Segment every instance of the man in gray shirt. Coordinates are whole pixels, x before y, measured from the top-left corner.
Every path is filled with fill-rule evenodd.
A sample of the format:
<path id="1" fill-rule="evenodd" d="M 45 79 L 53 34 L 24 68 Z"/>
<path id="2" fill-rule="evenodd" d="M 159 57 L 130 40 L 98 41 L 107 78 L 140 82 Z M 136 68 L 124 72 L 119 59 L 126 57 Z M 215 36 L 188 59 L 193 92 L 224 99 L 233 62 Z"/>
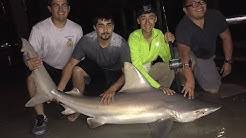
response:
<path id="1" fill-rule="evenodd" d="M 195 81 L 196 80 L 203 90 L 211 94 L 217 94 L 221 85 L 221 78 L 226 76 L 231 73 L 232 54 L 233 50 L 233 45 L 231 36 L 229 28 L 224 16 L 217 10 L 207 9 L 207 5 L 206 0 L 183 0 L 183 11 L 185 12 L 185 16 L 182 19 L 177 26 L 176 31 L 176 40 L 178 49 L 182 62 L 184 66 L 182 72 L 186 80 L 182 92 L 191 99 L 195 98 L 194 97 Z M 222 44 L 225 58 L 224 63 L 220 72 L 221 76 L 220 75 L 217 69 L 214 60 L 215 56 L 216 44 L 217 37 L 221 38 L 223 45 Z M 194 68 L 192 69 L 189 63 L 189 59 L 193 59 Z"/>
<path id="2" fill-rule="evenodd" d="M 81 38 L 75 48 L 71 58 L 68 62 L 63 70 L 63 74 L 61 78 L 60 82 L 58 86 L 58 90 L 63 91 L 69 79 L 73 76 L 74 82 L 79 84 L 74 86 L 80 86 L 78 89 L 86 95 L 102 96 L 101 103 L 108 105 L 114 95 L 121 87 L 124 83 L 125 79 L 122 71 L 124 62 L 130 62 L 129 48 L 127 42 L 119 35 L 113 32 L 114 28 L 114 23 L 112 17 L 106 14 L 99 16 L 95 18 L 93 26 L 95 30 Z"/>

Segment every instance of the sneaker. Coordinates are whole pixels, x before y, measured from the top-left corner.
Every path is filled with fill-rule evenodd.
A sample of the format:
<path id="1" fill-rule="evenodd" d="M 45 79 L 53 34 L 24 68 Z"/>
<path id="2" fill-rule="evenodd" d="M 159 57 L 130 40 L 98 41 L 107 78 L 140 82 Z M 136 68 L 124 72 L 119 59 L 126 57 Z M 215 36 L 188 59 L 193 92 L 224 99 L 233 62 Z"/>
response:
<path id="1" fill-rule="evenodd" d="M 43 115 L 37 115 L 35 119 L 34 120 L 33 124 L 32 133 L 35 135 L 41 135 L 46 134 L 44 133 L 48 130 L 47 129 L 48 118 Z"/>

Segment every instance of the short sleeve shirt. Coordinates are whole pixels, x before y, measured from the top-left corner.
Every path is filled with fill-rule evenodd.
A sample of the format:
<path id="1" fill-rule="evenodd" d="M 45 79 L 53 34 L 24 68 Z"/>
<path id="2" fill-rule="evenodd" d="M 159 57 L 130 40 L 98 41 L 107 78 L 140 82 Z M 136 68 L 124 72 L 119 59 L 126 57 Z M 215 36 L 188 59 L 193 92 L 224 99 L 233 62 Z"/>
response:
<path id="1" fill-rule="evenodd" d="M 94 31 L 90 33 L 81 38 L 80 40 L 73 51 L 72 58 L 79 60 L 83 60 L 85 58 L 89 58 L 89 59 L 94 61 L 101 67 L 105 69 L 114 70 L 118 70 L 122 68 L 123 68 L 124 62 L 130 62 L 129 46 L 128 45 L 125 39 L 119 35 L 113 32 L 110 42 L 109 46 L 105 48 L 102 48 L 99 44 L 98 40 L 97 39 L 97 35 L 95 31 Z"/>
<path id="2" fill-rule="evenodd" d="M 68 19 L 64 27 L 62 28 L 57 28 L 53 23 L 50 17 L 38 23 L 34 26 L 33 26 L 29 39 L 29 41 L 35 50 L 38 54 L 43 60 L 46 63 L 50 66 L 51 66 L 57 69 L 63 69 L 63 68 L 71 56 L 74 48 L 75 48 L 76 44 L 80 39 L 82 37 L 83 33 L 81 26 L 74 22 Z"/>
<path id="3" fill-rule="evenodd" d="M 210 58 L 211 57 L 215 54 L 216 46 L 216 41 L 219 34 L 225 31 L 228 27 L 228 25 L 225 18 L 219 11 L 215 10 L 207 10 L 206 14 L 205 15 L 205 20 L 203 29 L 202 29 L 193 23 L 189 17 L 185 15 L 179 23 L 176 29 L 176 42 L 184 44 L 190 47 L 192 52 L 199 58 L 206 59 Z"/>

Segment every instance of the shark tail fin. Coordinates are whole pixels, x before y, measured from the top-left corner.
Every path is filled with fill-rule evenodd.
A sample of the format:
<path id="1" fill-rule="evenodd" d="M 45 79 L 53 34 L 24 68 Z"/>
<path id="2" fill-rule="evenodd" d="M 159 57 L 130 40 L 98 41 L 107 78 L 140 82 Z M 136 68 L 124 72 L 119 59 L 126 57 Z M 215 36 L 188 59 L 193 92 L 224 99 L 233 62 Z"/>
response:
<path id="1" fill-rule="evenodd" d="M 48 101 L 51 100 L 48 96 L 40 94 L 37 94 L 29 100 L 25 105 L 25 107 L 34 107 L 34 106 Z"/>
<path id="2" fill-rule="evenodd" d="M 40 86 L 36 79 L 34 79 L 35 84 L 36 84 L 38 85 L 34 85 L 36 86 L 35 92 L 36 91 L 35 95 L 25 104 L 25 107 L 34 107 L 36 105 L 51 101 L 51 99 L 52 101 L 54 97 L 50 92 L 49 94 L 49 89 L 42 89 L 42 88 L 41 84 Z M 50 84 L 53 85 L 55 86 L 55 84 Z M 34 73 L 30 74 L 33 75 L 33 74 Z"/>

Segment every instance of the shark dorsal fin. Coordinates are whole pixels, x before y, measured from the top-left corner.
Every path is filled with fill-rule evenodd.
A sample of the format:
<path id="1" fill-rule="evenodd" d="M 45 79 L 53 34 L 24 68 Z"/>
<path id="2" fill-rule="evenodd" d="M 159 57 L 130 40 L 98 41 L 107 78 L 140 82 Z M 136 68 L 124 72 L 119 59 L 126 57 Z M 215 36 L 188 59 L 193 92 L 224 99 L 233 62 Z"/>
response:
<path id="1" fill-rule="evenodd" d="M 127 62 L 125 62 L 124 65 L 125 84 L 124 85 L 121 89 L 120 92 L 127 91 L 125 90 L 132 92 L 139 92 L 140 89 L 149 89 L 152 87 L 149 84 L 143 77 L 140 73 L 131 63 Z"/>

